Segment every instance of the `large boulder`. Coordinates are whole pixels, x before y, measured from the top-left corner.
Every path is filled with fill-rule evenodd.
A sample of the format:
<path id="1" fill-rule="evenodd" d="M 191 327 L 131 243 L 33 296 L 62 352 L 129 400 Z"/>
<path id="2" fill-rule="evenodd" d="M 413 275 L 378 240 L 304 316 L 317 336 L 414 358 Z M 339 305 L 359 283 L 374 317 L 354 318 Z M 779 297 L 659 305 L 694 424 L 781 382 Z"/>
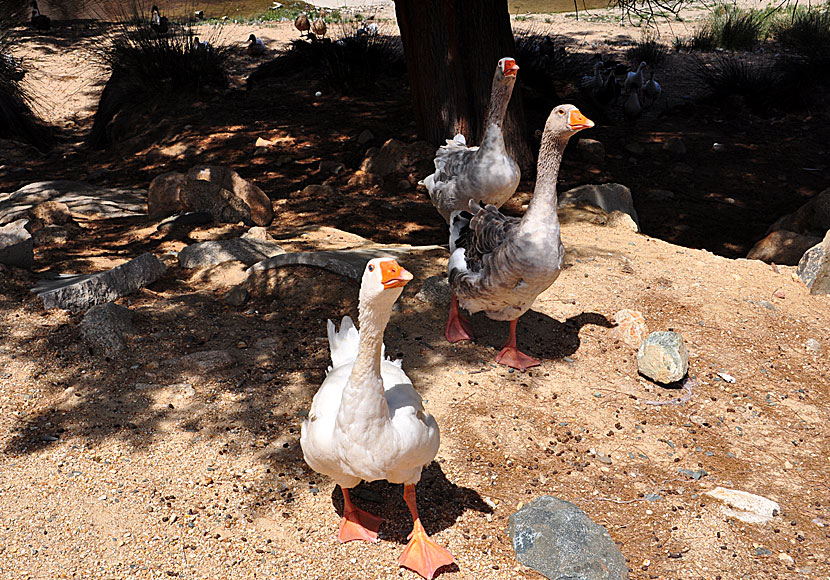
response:
<path id="1" fill-rule="evenodd" d="M 209 211 L 217 221 L 232 223 L 242 221 L 247 225 L 267 226 L 273 221 L 274 215 L 271 201 L 261 189 L 241 177 L 234 170 L 217 166 L 197 166 L 188 171 L 185 184 L 181 190 L 180 197 L 187 211 Z"/>
<path id="2" fill-rule="evenodd" d="M 33 250 L 34 242 L 32 236 L 26 228 L 28 220 L 21 219 L 4 226 L 0 226 L 0 264 L 24 268 L 28 268 L 32 266 L 34 261 Z"/>
<path id="3" fill-rule="evenodd" d="M 541 496 L 533 500 L 509 517 L 509 535 L 519 562 L 539 572 L 551 580 L 628 580 L 629 572 L 623 555 L 605 528 L 595 523 L 577 506 L 569 502 L 550 496 Z"/>
<path id="4" fill-rule="evenodd" d="M 747 259 L 755 259 L 770 263 L 793 266 L 797 265 L 806 251 L 821 241 L 821 238 L 784 230 L 779 230 L 771 233 L 754 245 L 747 255 Z"/>
<path id="5" fill-rule="evenodd" d="M 272 242 L 246 237 L 233 239 L 201 242 L 186 247 L 180 251 L 178 258 L 180 266 L 184 268 L 204 268 L 231 261 L 239 261 L 249 266 L 266 259 L 286 253 L 280 246 Z"/>
<path id="6" fill-rule="evenodd" d="M 823 237 L 830 228 L 830 187 L 815 196 L 793 213 L 783 216 L 771 225 L 767 233 L 780 230 L 785 230 L 805 235 L 817 237 Z"/>
<path id="7" fill-rule="evenodd" d="M 634 207 L 632 195 L 630 189 L 623 185 L 616 183 L 606 184 L 589 184 L 577 187 L 567 191 L 559 196 L 558 206 L 562 207 L 584 203 L 588 203 L 600 208 L 609 214 L 615 211 L 620 211 L 630 216 L 639 229 L 639 222 L 637 213 Z"/>
<path id="8" fill-rule="evenodd" d="M 830 294 L 830 230 L 828 230 L 823 240 L 818 244 L 806 251 L 798 264 L 797 273 L 799 277 L 810 289 L 810 294 Z"/>
<path id="9" fill-rule="evenodd" d="M 134 331 L 131 312 L 128 308 L 112 303 L 94 305 L 88 310 L 81 323 L 81 327 L 84 339 L 91 346 L 102 355 L 112 357 L 127 348 L 125 335 Z"/>
<path id="10" fill-rule="evenodd" d="M 147 210 L 150 218 L 155 218 L 164 217 L 184 211 L 180 197 L 181 190 L 186 181 L 185 175 L 177 172 L 167 172 L 157 176 L 151 181 L 148 192 Z"/>

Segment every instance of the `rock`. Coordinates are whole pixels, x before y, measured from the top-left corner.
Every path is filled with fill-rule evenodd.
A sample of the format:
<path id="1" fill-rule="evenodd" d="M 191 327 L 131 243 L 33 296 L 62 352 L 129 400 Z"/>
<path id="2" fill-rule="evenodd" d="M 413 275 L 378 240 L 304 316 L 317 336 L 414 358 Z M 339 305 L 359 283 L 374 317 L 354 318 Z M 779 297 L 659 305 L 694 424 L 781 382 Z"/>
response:
<path id="1" fill-rule="evenodd" d="M 747 259 L 755 259 L 770 263 L 793 266 L 797 265 L 806 251 L 820 242 L 821 238 L 804 235 L 784 230 L 779 230 L 771 233 L 754 245 L 747 255 Z"/>
<path id="2" fill-rule="evenodd" d="M 702 469 L 695 470 L 691 470 L 682 468 L 678 469 L 678 473 L 686 476 L 694 480 L 699 480 L 703 477 L 707 476 L 709 473 Z"/>
<path id="3" fill-rule="evenodd" d="M 685 145 L 683 141 L 680 137 L 670 137 L 664 142 L 662 146 L 663 150 L 675 155 L 681 156 L 686 154 L 686 149 Z"/>
<path id="4" fill-rule="evenodd" d="M 374 135 L 369 129 L 365 129 L 358 135 L 357 139 L 359 144 L 364 145 L 371 141 L 375 139 Z"/>
<path id="5" fill-rule="evenodd" d="M 415 298 L 423 302 L 437 306 L 448 307 L 451 300 L 451 291 L 449 287 L 448 278 L 442 275 L 434 275 L 425 279 Z"/>
<path id="6" fill-rule="evenodd" d="M 674 332 L 652 332 L 643 342 L 638 349 L 637 360 L 639 372 L 649 378 L 659 383 L 666 384 L 681 380 L 688 372 L 689 355 L 681 335 Z"/>
<path id="7" fill-rule="evenodd" d="M 713 151 L 718 152 L 724 152 L 728 149 L 726 145 L 721 143 L 715 142 L 712 147 Z"/>
<path id="8" fill-rule="evenodd" d="M 587 202 L 600 208 L 609 214 L 616 210 L 629 214 L 639 229 L 639 222 L 630 190 L 623 185 L 615 183 L 597 185 L 593 184 L 580 186 L 567 191 L 561 195 L 558 203 L 559 207 L 576 204 L 581 201 Z"/>
<path id="9" fill-rule="evenodd" d="M 247 301 L 249 293 L 245 287 L 240 285 L 232 287 L 225 297 L 225 301 L 229 306 L 240 307 Z"/>
<path id="10" fill-rule="evenodd" d="M 808 338 L 805 344 L 805 348 L 810 352 L 818 353 L 822 351 L 822 347 L 821 343 L 817 340 L 813 338 Z"/>
<path id="11" fill-rule="evenodd" d="M 805 252 L 798 264 L 796 272 L 798 276 L 810 289 L 810 294 L 826 294 L 830 293 L 830 230 L 828 230 L 822 241 Z"/>
<path id="12" fill-rule="evenodd" d="M 727 515 L 748 523 L 763 523 L 768 521 L 779 514 L 781 510 L 778 503 L 762 496 L 738 490 L 719 487 L 704 493 L 723 502 L 731 507 L 722 509 Z"/>
<path id="13" fill-rule="evenodd" d="M 166 268 L 153 254 L 145 253 L 110 270 L 92 274 L 67 277 L 41 282 L 32 289 L 42 300 L 45 308 L 60 308 L 72 311 L 83 311 L 94 305 L 113 301 L 155 281 L 163 275 Z"/>
<path id="14" fill-rule="evenodd" d="M 269 148 L 274 146 L 274 142 L 267 139 L 261 137 L 257 137 L 255 144 L 255 148 Z"/>
<path id="15" fill-rule="evenodd" d="M 628 309 L 623 309 L 614 314 L 614 319 L 617 326 L 612 332 L 613 336 L 632 347 L 638 348 L 645 338 L 647 333 L 647 329 L 646 322 L 643 315 L 639 311 Z"/>
<path id="16" fill-rule="evenodd" d="M 69 240 L 69 232 L 63 227 L 59 225 L 47 225 L 34 232 L 33 236 L 34 245 L 38 247 L 49 245 L 63 245 Z"/>
<path id="17" fill-rule="evenodd" d="M 6 225 L 0 226 L 0 264 L 22 268 L 30 268 L 34 262 L 33 247 L 34 249 L 34 240 L 26 227 L 29 222 L 27 219 L 20 219 Z"/>
<path id="18" fill-rule="evenodd" d="M 336 194 L 335 190 L 331 186 L 323 184 L 311 184 L 313 185 L 308 185 L 301 191 L 301 195 L 318 198 L 333 199 Z"/>
<path id="19" fill-rule="evenodd" d="M 166 234 L 173 232 L 180 229 L 192 229 L 196 227 L 209 224 L 213 222 L 213 217 L 210 213 L 204 212 L 189 212 L 169 217 L 161 221 L 156 228 L 158 232 Z"/>
<path id="20" fill-rule="evenodd" d="M 233 260 L 202 269 L 195 269 L 189 279 L 191 283 L 196 283 L 206 288 L 225 288 L 244 283 L 247 278 L 247 265 L 239 261 Z"/>
<path id="21" fill-rule="evenodd" d="M 326 174 L 337 175 L 341 173 L 346 169 L 343 163 L 331 160 L 321 160 L 318 167 L 318 172 Z"/>
<path id="22" fill-rule="evenodd" d="M 823 237 L 830 228 L 830 187 L 819 193 L 793 213 L 780 218 L 770 226 L 766 233 L 781 230 L 785 230 L 817 237 Z"/>
<path id="23" fill-rule="evenodd" d="M 147 209 L 148 216 L 151 218 L 163 217 L 182 212 L 184 209 L 180 198 L 181 190 L 186 181 L 185 175 L 177 172 L 167 172 L 157 176 L 151 181 L 148 192 Z"/>
<path id="24" fill-rule="evenodd" d="M 580 153 L 584 161 L 593 164 L 599 164 L 603 162 L 605 158 L 605 149 L 603 144 L 599 141 L 591 139 L 580 138 L 577 143 L 577 149 Z"/>
<path id="25" fill-rule="evenodd" d="M 235 359 L 229 352 L 221 350 L 213 350 L 211 351 L 203 351 L 184 356 L 179 359 L 184 365 L 194 367 L 200 372 L 205 374 L 227 369 L 235 365 Z"/>
<path id="26" fill-rule="evenodd" d="M 67 225 L 75 223 L 70 210 L 66 204 L 59 201 L 49 200 L 35 206 L 30 210 L 29 214 L 32 218 L 40 221 L 45 225 Z"/>
<path id="27" fill-rule="evenodd" d="M 249 239 L 269 242 L 273 242 L 273 238 L 268 234 L 267 228 L 259 226 L 256 226 L 251 228 L 240 237 L 243 239 Z"/>
<path id="28" fill-rule="evenodd" d="M 404 143 L 396 139 L 389 139 L 378 149 L 372 148 L 368 150 L 360 168 L 362 172 L 373 175 L 379 178 L 383 178 L 391 174 L 405 172 L 409 170 L 418 163 L 427 160 L 431 163 L 436 151 L 434 146 L 426 142 L 421 141 L 409 144 Z"/>
<path id="29" fill-rule="evenodd" d="M 100 188 L 84 182 L 64 180 L 54 180 L 28 184 L 14 192 L 6 194 L 0 193 L 0 226 L 26 217 L 35 207 L 48 201 L 54 201 L 64 203 L 73 215 L 79 215 L 87 219 L 103 219 L 142 216 L 146 214 L 146 205 L 147 191 L 139 189 L 115 188 Z"/>
<path id="30" fill-rule="evenodd" d="M 584 201 L 580 201 L 574 204 L 565 206 L 560 206 L 557 211 L 560 223 L 565 224 L 585 222 L 603 226 L 607 225 L 610 217 L 608 213 L 591 203 Z"/>
<path id="31" fill-rule="evenodd" d="M 633 232 L 639 232 L 639 227 L 632 217 L 626 213 L 618 210 L 614 210 L 609 214 L 607 224 L 608 227 L 618 227 L 626 229 Z"/>
<path id="32" fill-rule="evenodd" d="M 186 176 L 186 181 L 180 192 L 180 199 L 185 210 L 193 211 L 208 211 L 218 222 L 231 223 L 242 221 L 248 225 L 268 226 L 273 220 L 274 214 L 271 201 L 260 188 L 243 179 L 234 170 L 217 166 L 198 166 L 191 169 Z"/>
<path id="33" fill-rule="evenodd" d="M 183 268 L 203 268 L 230 261 L 240 261 L 249 266 L 266 259 L 285 253 L 283 249 L 275 243 L 249 238 L 235 238 L 227 240 L 200 242 L 183 248 L 178 255 L 179 265 Z"/>
<path id="34" fill-rule="evenodd" d="M 82 318 L 81 327 L 84 340 L 102 355 L 112 357 L 127 347 L 124 335 L 134 331 L 132 323 L 132 313 L 128 308 L 112 303 L 93 305 Z"/>
<path id="35" fill-rule="evenodd" d="M 783 552 L 782 552 L 778 554 L 778 559 L 786 566 L 794 566 L 794 560 L 790 555 Z"/>
<path id="36" fill-rule="evenodd" d="M 524 565 L 532 568 L 552 580 L 624 580 L 630 578 L 625 559 L 605 528 L 593 522 L 580 508 L 569 502 L 550 496 L 543 496 L 534 499 L 509 517 L 509 534 L 518 560 Z"/>
<path id="37" fill-rule="evenodd" d="M 627 143 L 624 148 L 626 152 L 636 156 L 641 156 L 644 152 L 644 148 L 641 144 L 634 142 L 630 143 Z"/>

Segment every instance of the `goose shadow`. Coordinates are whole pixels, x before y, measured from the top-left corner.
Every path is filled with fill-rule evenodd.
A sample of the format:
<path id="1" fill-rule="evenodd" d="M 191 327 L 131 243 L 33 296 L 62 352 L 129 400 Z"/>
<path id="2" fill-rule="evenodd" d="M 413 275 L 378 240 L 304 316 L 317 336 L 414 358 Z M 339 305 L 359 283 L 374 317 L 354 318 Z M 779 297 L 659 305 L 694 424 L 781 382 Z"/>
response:
<path id="1" fill-rule="evenodd" d="M 569 318 L 562 322 L 535 310 L 528 310 L 519 320 L 517 327 L 517 346 L 523 352 L 539 359 L 552 360 L 561 359 L 577 352 L 581 344 L 579 333 L 584 326 L 593 325 L 612 329 L 616 324 L 603 315 L 595 312 L 584 312 Z M 476 343 L 492 347 L 497 351 L 501 349 L 508 336 L 509 322 L 490 320 L 484 313 L 477 313 L 470 318 L 476 335 Z"/>
<path id="2" fill-rule="evenodd" d="M 459 517 L 469 509 L 484 514 L 492 514 L 493 510 L 475 490 L 457 485 L 448 480 L 439 463 L 434 461 L 423 469 L 421 479 L 416 486 L 417 505 L 420 518 L 427 532 L 431 535 L 449 528 L 456 524 Z M 379 539 L 406 545 L 413 524 L 411 515 L 404 501 L 402 484 L 392 484 L 384 480 L 369 482 L 363 482 L 350 490 L 351 499 L 358 507 L 385 519 L 379 531 Z M 339 486 L 335 486 L 332 492 L 332 502 L 338 514 L 343 517 L 343 497 Z"/>

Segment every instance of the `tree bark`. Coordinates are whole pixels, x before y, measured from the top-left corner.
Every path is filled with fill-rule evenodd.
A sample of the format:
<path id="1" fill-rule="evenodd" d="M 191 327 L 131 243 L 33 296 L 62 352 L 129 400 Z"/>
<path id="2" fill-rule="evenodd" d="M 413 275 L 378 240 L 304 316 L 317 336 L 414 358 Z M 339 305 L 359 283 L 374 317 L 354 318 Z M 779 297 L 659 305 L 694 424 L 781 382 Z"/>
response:
<path id="1" fill-rule="evenodd" d="M 506 0 L 395 0 L 396 13 L 405 53 L 418 130 L 423 139 L 439 146 L 460 131 L 466 138 L 469 145 L 478 144 L 483 138 L 485 117 L 496 64 L 503 57 L 516 55 Z M 503 127 L 507 150 L 523 170 L 532 165 L 533 159 L 529 148 L 518 82 L 522 78 L 519 70 L 519 79 L 513 93 Z"/>

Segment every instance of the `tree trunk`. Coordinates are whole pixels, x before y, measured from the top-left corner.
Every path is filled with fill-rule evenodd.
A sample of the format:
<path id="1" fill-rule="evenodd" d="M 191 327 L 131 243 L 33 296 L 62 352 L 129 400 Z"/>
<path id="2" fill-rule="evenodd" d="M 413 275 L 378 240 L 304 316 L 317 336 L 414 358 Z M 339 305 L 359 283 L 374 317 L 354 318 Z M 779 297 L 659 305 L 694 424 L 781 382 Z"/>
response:
<path id="1" fill-rule="evenodd" d="M 496 64 L 503 57 L 516 55 L 506 0 L 395 0 L 396 12 L 404 48 L 419 135 L 427 141 L 439 145 L 460 131 L 471 145 L 480 143 L 485 129 L 483 125 Z M 522 78 L 519 70 L 519 79 L 513 93 L 503 127 L 507 150 L 523 170 L 532 165 L 533 159 L 528 144 L 518 82 Z"/>

